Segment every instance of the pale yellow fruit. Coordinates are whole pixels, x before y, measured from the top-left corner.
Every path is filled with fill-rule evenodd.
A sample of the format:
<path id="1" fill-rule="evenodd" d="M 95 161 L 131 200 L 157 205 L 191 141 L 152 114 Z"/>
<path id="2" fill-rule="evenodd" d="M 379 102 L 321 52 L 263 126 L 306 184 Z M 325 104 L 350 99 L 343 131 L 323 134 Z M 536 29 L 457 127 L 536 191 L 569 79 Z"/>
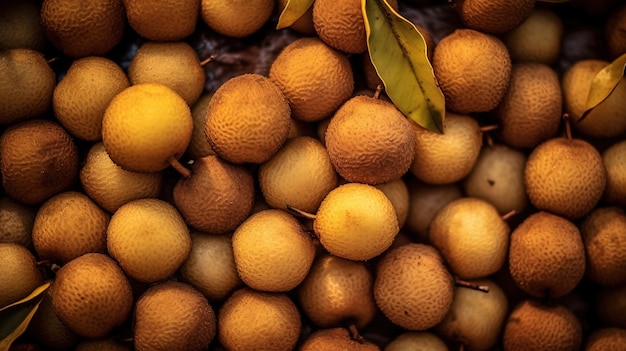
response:
<path id="1" fill-rule="evenodd" d="M 550 65 L 558 59 L 561 48 L 563 36 L 563 23 L 560 17 L 552 10 L 540 7 L 535 7 L 525 21 L 505 35 L 504 41 L 509 51 L 511 58 L 514 62 L 536 62 Z"/>
<path id="2" fill-rule="evenodd" d="M 549 211 L 571 219 L 577 219 L 582 217 L 595 207 L 603 195 L 606 182 L 606 173 L 601 156 L 594 146 L 582 139 L 570 139 L 563 137 L 557 137 L 544 142 L 533 149 L 528 158 L 524 173 L 524 182 L 531 203 L 541 210 Z"/>
<path id="3" fill-rule="evenodd" d="M 0 50 L 18 48 L 27 48 L 35 50 L 44 50 L 46 41 L 41 22 L 39 1 L 30 0 L 9 0 L 0 3 Z"/>
<path id="4" fill-rule="evenodd" d="M 596 311 L 596 315 L 603 324 L 609 326 L 614 326 L 622 328 L 626 328 L 626 285 L 621 286 L 604 288 L 598 291 L 595 299 Z"/>
<path id="5" fill-rule="evenodd" d="M 621 7 L 618 7 L 611 12 L 607 20 L 605 27 L 605 33 L 606 41 L 609 52 L 610 58 L 616 58 L 626 52 L 626 33 L 624 33 L 626 28 L 626 6 L 622 5 Z"/>
<path id="6" fill-rule="evenodd" d="M 259 185 L 265 199 L 270 206 L 274 208 L 285 209 L 287 205 L 311 213 L 316 212 L 321 202 L 328 193 L 337 186 L 338 181 L 337 174 L 326 149 L 319 140 L 306 136 L 297 136 L 287 140 L 285 144 L 274 156 L 259 167 L 258 174 Z"/>
<path id="7" fill-rule="evenodd" d="M 0 223 L 3 223 L 0 227 L 0 243 L 14 243 L 19 244 L 25 247 L 30 247 L 32 244 L 32 238 L 31 233 L 37 211 L 36 208 L 22 204 L 7 196 L 0 196 Z"/>
<path id="8" fill-rule="evenodd" d="M 469 197 L 465 197 L 450 202 L 438 211 L 430 224 L 429 235 L 430 243 L 439 250 L 450 267 L 451 271 L 463 279 L 476 279 L 486 277 L 500 270 L 504 264 L 509 244 L 509 236 L 510 230 L 507 224 L 501 217 L 496 208 L 484 200 Z"/>
<path id="9" fill-rule="evenodd" d="M 38 51 L 22 48 L 0 51 L 0 125 L 8 125 L 43 115 L 52 107 L 52 96 L 56 81 L 56 76 L 43 55 Z"/>
<path id="10" fill-rule="evenodd" d="M 511 69 L 511 62 L 508 51 L 503 43 L 496 37 L 469 29 L 458 29 L 451 34 L 441 39 L 435 48 L 432 63 L 435 75 L 446 100 L 446 108 L 457 113 L 486 112 L 495 108 L 504 96 L 508 88 Z"/>
<path id="11" fill-rule="evenodd" d="M 519 351 L 568 350 L 579 350 L 582 343 L 582 329 L 580 323 L 574 314 L 563 305 L 543 305 L 538 302 L 530 300 L 524 300 L 513 309 L 506 322 L 503 334 L 503 346 L 506 351 Z"/>
<path id="12" fill-rule="evenodd" d="M 313 22 L 313 6 L 310 6 L 306 12 L 292 24 L 288 27 L 294 30 L 303 34 L 310 35 L 316 34 Z M 276 5 L 278 13 L 282 13 L 284 10 L 289 0 L 277 0 Z"/>
<path id="13" fill-rule="evenodd" d="M 397 336 L 385 347 L 384 351 L 403 351 L 407 350 L 420 351 L 448 351 L 447 345 L 436 335 L 430 332 L 403 332 Z"/>
<path id="14" fill-rule="evenodd" d="M 42 259 L 63 264 L 86 253 L 95 252 L 105 253 L 106 247 L 106 236 L 110 215 L 84 194 L 76 191 L 69 191 L 55 195 L 44 203 L 39 209 L 35 218 L 32 234 L 33 243 L 38 256 Z"/>
<path id="15" fill-rule="evenodd" d="M 411 178 L 408 185 L 409 189 L 409 210 L 406 223 L 406 227 L 410 232 L 416 236 L 419 242 L 428 242 L 428 231 L 431 221 L 439 210 L 448 203 L 463 196 L 462 190 L 458 183 L 439 185 L 428 184 L 418 181 L 414 178 Z"/>
<path id="16" fill-rule="evenodd" d="M 345 55 L 330 47 L 317 38 L 301 38 L 286 46 L 276 58 L 270 68 L 269 76 L 272 81 L 277 84 L 284 94 L 288 101 L 292 111 L 292 117 L 301 120 L 310 122 L 318 121 L 330 116 L 342 104 L 350 98 L 354 88 L 354 80 L 351 66 L 349 60 Z"/>
<path id="17" fill-rule="evenodd" d="M 169 166 L 173 159 L 177 159 L 182 156 L 190 141 L 193 127 L 193 122 L 189 106 L 176 92 L 162 84 L 152 83 L 132 85 L 115 96 L 107 108 L 103 119 L 102 130 L 103 143 L 107 152 L 112 160 L 121 167 L 129 171 L 142 172 L 153 172 L 160 171 Z"/>
<path id="18" fill-rule="evenodd" d="M 150 40 L 157 41 L 178 41 L 190 35 L 194 32 L 199 15 L 200 7 L 200 0 L 167 1 L 123 0 L 127 18 L 130 25 L 139 35 Z"/>
<path id="19" fill-rule="evenodd" d="M 501 331 L 508 314 L 508 300 L 503 290 L 495 282 L 486 279 L 471 282 L 490 289 L 487 293 L 463 287 L 455 287 L 453 303 L 443 321 L 435 327 L 435 331 L 442 337 L 448 340 L 453 340 L 464 345 L 464 348 L 471 350 L 491 350 L 501 336 Z"/>
<path id="20" fill-rule="evenodd" d="M 132 85 L 147 83 L 157 83 L 162 84 L 172 89 L 186 101 L 188 105 L 193 105 L 202 94 L 206 80 L 205 72 L 199 61 L 196 51 L 187 42 L 146 42 L 139 47 L 132 59 L 128 68 L 128 77 Z"/>
<path id="21" fill-rule="evenodd" d="M 114 328 L 122 324 L 127 319 L 131 312 L 133 304 L 132 290 L 128 280 L 118 265 L 108 256 L 98 253 L 89 253 L 72 260 L 60 268 L 56 273 L 56 278 L 51 291 L 51 298 L 54 311 L 68 328 L 81 336 L 89 338 L 96 338 L 105 336 Z"/>
<path id="22" fill-rule="evenodd" d="M 130 84 L 122 68 L 112 61 L 103 57 L 92 56 L 83 58 L 73 62 L 63 79 L 56 85 L 53 95 L 53 109 L 56 117 L 69 133 L 82 140 L 95 141 L 102 139 L 102 120 L 106 109 L 113 98 L 124 89 L 128 88 Z"/>
<path id="23" fill-rule="evenodd" d="M 473 168 L 481 150 L 482 142 L 482 133 L 476 120 L 469 116 L 447 113 L 444 122 L 444 134 L 438 134 L 421 127 L 411 122 L 415 136 L 415 157 L 410 166 L 410 172 L 420 180 L 432 184 L 447 184 L 457 182 L 469 174 Z"/>
<path id="24" fill-rule="evenodd" d="M 179 269 L 179 275 L 182 280 L 190 284 L 201 292 L 211 301 L 223 301 L 236 289 L 244 285 L 237 273 L 233 252 L 232 244 L 230 235 L 207 235 L 206 233 L 194 232 L 192 231 L 191 235 L 192 243 L 192 247 L 188 258 Z"/>
<path id="25" fill-rule="evenodd" d="M 113 162 L 109 156 L 102 142 L 98 142 L 90 148 L 85 161 L 79 175 L 81 184 L 86 194 L 100 206 L 111 213 L 115 212 L 122 205 L 133 200 L 144 198 L 153 198 L 158 196 L 161 190 L 163 177 L 161 172 L 134 172 L 125 170 Z"/>
<path id="26" fill-rule="evenodd" d="M 282 210 L 270 209 L 253 214 L 247 218 L 234 232 L 232 238 L 233 253 L 238 274 L 245 284 L 256 290 L 274 292 L 286 292 L 298 286 L 307 275 L 315 257 L 315 248 L 312 237 L 306 233 L 301 223 L 290 214 Z"/>
<path id="27" fill-rule="evenodd" d="M 122 0 L 97 0 L 86 2 L 79 0 L 44 0 L 41 9 L 41 19 L 43 28 L 49 41 L 66 55 L 73 58 L 89 56 L 102 56 L 112 50 L 121 40 L 123 36 L 126 22 L 126 18 Z"/>
<path id="28" fill-rule="evenodd" d="M 213 95 L 208 105 L 206 113 L 204 132 L 208 141 L 215 153 L 229 162 L 238 163 L 261 163 L 272 157 L 285 142 L 289 133 L 290 121 L 290 110 L 289 105 L 278 86 L 267 77 L 256 74 L 245 74 L 230 79 L 220 86 Z"/>
<path id="29" fill-rule="evenodd" d="M 325 134 L 325 142 L 330 159 L 338 173 L 345 179 L 349 181 L 375 185 L 388 182 L 399 178 L 407 172 L 415 156 L 416 138 L 410 123 L 404 115 L 391 103 L 371 97 L 360 95 L 348 100 L 339 108 L 331 119 Z"/>
<path id="30" fill-rule="evenodd" d="M 579 226 L 585 247 L 586 259 L 586 275 L 593 281 L 599 284 L 613 286 L 622 285 L 626 284 L 626 253 L 623 249 L 626 244 L 626 215 L 621 207 L 597 207 L 585 217 Z"/>
<path id="31" fill-rule="evenodd" d="M 206 297 L 189 285 L 179 282 L 169 281 L 151 287 L 138 298 L 135 308 L 133 322 L 134 336 L 133 341 L 135 350 L 140 351 L 156 350 L 187 351 L 195 351 L 206 350 L 216 334 L 216 316 Z"/>
<path id="32" fill-rule="evenodd" d="M 603 197 L 605 201 L 609 203 L 622 206 L 626 206 L 626 141 L 620 141 L 610 146 L 602 152 L 602 158 L 606 171 L 606 186 Z"/>
<path id="33" fill-rule="evenodd" d="M 296 306 L 288 296 L 282 293 L 274 293 L 260 292 L 245 288 L 234 292 L 219 310 L 218 315 L 218 337 L 221 344 L 228 349 L 233 351 L 259 349 L 271 351 L 292 350 L 296 345 L 302 326 L 299 312 Z"/>
<path id="34" fill-rule="evenodd" d="M 601 351 L 605 350 L 620 351 L 626 351 L 626 329 L 605 327 L 606 328 L 595 329 L 587 338 L 584 350 L 587 351 Z"/>
<path id="35" fill-rule="evenodd" d="M 378 262 L 376 268 L 376 276 L 374 284 L 374 295 L 376 303 L 383 314 L 395 324 L 409 330 L 420 331 L 433 327 L 442 321 L 452 304 L 453 300 L 454 280 L 444 265 L 443 259 L 434 247 L 422 244 L 407 244 L 394 249 L 386 253 Z"/>
<path id="36" fill-rule="evenodd" d="M 503 142 L 510 146 L 518 148 L 531 148 L 552 137 L 557 133 L 562 117 L 562 93 L 559 79 L 555 71 L 547 65 L 536 63 L 519 63 L 513 65 L 508 91 L 495 112 L 499 121 L 498 135 Z"/>
<path id="37" fill-rule="evenodd" d="M 394 207 L 398 221 L 399 227 L 402 228 L 406 223 L 409 211 L 409 201 L 410 201 L 408 188 L 402 177 L 387 183 L 376 185 L 378 189 L 382 190 L 392 203 Z"/>
<path id="38" fill-rule="evenodd" d="M 182 264 L 187 258 L 191 249 L 191 241 L 189 230 L 182 217 L 173 205 L 159 199 L 141 199 L 132 201 L 120 207 L 112 216 L 107 231 L 107 246 L 109 254 L 117 261 L 128 276 L 141 282 L 156 282 L 170 277 Z"/>
<path id="39" fill-rule="evenodd" d="M 608 97 L 587 114 L 583 120 L 579 121 L 587 106 L 587 99 L 591 86 L 592 81 L 598 73 L 610 63 L 602 60 L 587 59 L 578 61 L 565 72 L 562 78 L 562 88 L 565 106 L 565 110 L 573 121 L 573 127 L 585 135 L 598 138 L 611 138 L 623 134 L 626 130 L 626 100 L 622 98 L 626 93 L 626 78 L 622 78 Z"/>
<path id="40" fill-rule="evenodd" d="M 574 289 L 583 277 L 585 269 L 585 252 L 581 235 L 576 225 L 564 218 L 545 212 L 538 212 L 526 218 L 511 234 L 508 260 L 510 273 L 513 280 L 524 292 L 536 297 L 549 297 L 554 298 L 565 295 Z"/>
<path id="41" fill-rule="evenodd" d="M 344 259 L 331 255 L 325 254 L 316 260 L 306 278 L 298 288 L 298 299 L 303 312 L 316 325 L 322 328 L 337 327 L 348 321 L 353 322 L 357 328 L 363 328 L 373 320 L 377 310 L 372 292 L 374 279 L 373 275 L 364 262 L 358 262 Z"/>
<path id="42" fill-rule="evenodd" d="M 307 337 L 298 351 L 352 351 L 380 351 L 380 348 L 368 340 L 360 336 L 355 337 L 351 331 L 343 327 L 335 327 L 337 328 L 321 329 L 316 331 Z"/>
<path id="43" fill-rule="evenodd" d="M 185 154 L 191 159 L 194 160 L 207 156 L 215 154 L 208 141 L 204 133 L 205 120 L 207 107 L 212 97 L 212 94 L 204 94 L 199 97 L 192 107 L 191 110 L 193 121 L 193 129 L 191 139 Z"/>
<path id="44" fill-rule="evenodd" d="M 468 27 L 482 32 L 498 34 L 507 32 L 517 27 L 528 17 L 535 6 L 535 0 L 502 1 L 484 0 L 461 0 L 456 7 L 461 19 Z"/>
<path id="45" fill-rule="evenodd" d="M 217 32 L 230 37 L 246 37 L 258 31 L 269 19 L 272 13 L 275 4 L 275 0 L 201 0 L 201 16 L 204 21 L 209 27 Z"/>
<path id="46" fill-rule="evenodd" d="M 321 244 L 333 255 L 352 260 L 368 260 L 380 254 L 388 248 L 399 231 L 398 222 L 393 205 L 383 192 L 371 185 L 356 183 L 348 183 L 331 190 L 321 203 L 316 215 L 313 225 L 315 233 L 319 236 Z"/>
<path id="47" fill-rule="evenodd" d="M 25 247 L 15 243 L 0 243 L 0 308 L 4 307 L 17 301 L 29 295 L 32 291 L 43 283 L 43 278 L 36 264 L 36 260 L 32 253 Z"/>

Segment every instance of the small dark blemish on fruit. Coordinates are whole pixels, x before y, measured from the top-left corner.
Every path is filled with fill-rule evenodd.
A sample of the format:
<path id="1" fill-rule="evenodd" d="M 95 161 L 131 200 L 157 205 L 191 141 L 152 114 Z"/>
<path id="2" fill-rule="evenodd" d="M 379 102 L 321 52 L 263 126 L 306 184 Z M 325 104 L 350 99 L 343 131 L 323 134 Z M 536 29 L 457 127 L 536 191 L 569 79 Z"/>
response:
<path id="1" fill-rule="evenodd" d="M 488 179 L 487 181 L 490 186 L 494 186 L 495 182 L 494 180 Z"/>

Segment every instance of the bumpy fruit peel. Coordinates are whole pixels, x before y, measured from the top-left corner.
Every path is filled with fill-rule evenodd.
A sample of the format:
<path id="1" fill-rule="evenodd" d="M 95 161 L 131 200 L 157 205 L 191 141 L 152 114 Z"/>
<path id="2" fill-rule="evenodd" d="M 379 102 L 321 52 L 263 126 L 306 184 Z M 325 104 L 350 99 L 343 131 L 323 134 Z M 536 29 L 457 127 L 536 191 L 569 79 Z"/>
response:
<path id="1" fill-rule="evenodd" d="M 15 340 L 24 333 L 37 310 L 43 298 L 43 293 L 50 287 L 50 282 L 46 282 L 34 290 L 31 294 L 24 298 L 0 309 L 0 351 L 8 351 Z"/>
<path id="2" fill-rule="evenodd" d="M 393 9 L 386 0 L 361 0 L 363 18 L 365 23 L 367 39 L 368 52 L 377 74 L 383 82 L 387 94 L 394 104 L 401 112 L 419 125 L 431 131 L 443 133 L 443 123 L 445 111 L 445 98 L 437 83 L 433 68 L 428 58 L 426 42 L 421 34 L 413 24 Z"/>
<path id="3" fill-rule="evenodd" d="M 298 19 L 302 17 L 313 4 L 314 0 L 288 0 L 288 1 L 280 15 L 276 28 L 278 30 L 289 27 L 295 23 Z"/>
<path id="4" fill-rule="evenodd" d="M 578 122 L 582 121 L 592 110 L 608 98 L 613 92 L 617 86 L 624 77 L 626 66 L 626 54 L 623 54 L 601 70 L 592 80 L 584 111 L 578 120 Z"/>

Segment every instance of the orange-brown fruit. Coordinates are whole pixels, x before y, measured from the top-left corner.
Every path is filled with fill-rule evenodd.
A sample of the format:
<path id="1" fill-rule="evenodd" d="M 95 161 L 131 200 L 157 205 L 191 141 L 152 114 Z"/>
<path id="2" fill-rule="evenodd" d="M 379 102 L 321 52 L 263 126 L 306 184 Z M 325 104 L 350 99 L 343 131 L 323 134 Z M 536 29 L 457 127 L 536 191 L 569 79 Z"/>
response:
<path id="1" fill-rule="evenodd" d="M 453 302 L 454 280 L 444 265 L 443 258 L 434 247 L 422 244 L 407 244 L 387 252 L 377 264 L 374 286 L 374 296 L 379 309 L 395 324 L 407 329 L 416 331 L 429 329 L 443 320 Z"/>
<path id="2" fill-rule="evenodd" d="M 17 301 L 29 295 L 32 291 L 43 283 L 43 277 L 37 267 L 36 260 L 33 254 L 25 247 L 15 243 L 0 243 L 0 308 L 4 307 Z"/>
<path id="3" fill-rule="evenodd" d="M 132 343 L 127 340 L 120 340 L 113 335 L 101 338 L 91 339 L 84 339 L 77 344 L 74 351 L 134 351 Z"/>
<path id="4" fill-rule="evenodd" d="M 328 329 L 320 329 L 308 336 L 299 349 L 299 351 L 380 351 L 379 347 L 370 341 L 365 339 L 359 335 L 355 335 L 348 329 L 340 327 Z"/>
<path id="5" fill-rule="evenodd" d="M 382 190 L 392 203 L 395 210 L 398 221 L 399 228 L 403 228 L 407 220 L 409 211 L 409 189 L 402 177 L 390 182 L 376 185 L 378 189 Z"/>
<path id="6" fill-rule="evenodd" d="M 582 330 L 581 325 L 577 318 L 572 312 L 562 305 L 544 305 L 538 301 L 526 300 L 518 304 L 510 314 L 505 324 L 503 335 L 503 342 L 504 350 L 511 351 L 536 351 L 553 350 L 574 351 L 580 349 L 582 342 Z"/>
<path id="7" fill-rule="evenodd" d="M 210 155 L 214 155 L 215 153 L 211 147 L 204 133 L 206 110 L 212 97 L 212 93 L 206 93 L 208 94 L 201 95 L 191 108 L 191 110 L 193 121 L 193 130 L 191 139 L 185 154 L 191 159 L 194 160 Z"/>
<path id="8" fill-rule="evenodd" d="M 404 351 L 408 350 L 421 351 L 449 351 L 448 347 L 441 338 L 431 332 L 403 332 L 397 336 L 385 347 L 384 351 Z"/>
<path id="9" fill-rule="evenodd" d="M 306 12 L 292 24 L 288 27 L 300 33 L 307 35 L 314 35 L 316 34 L 313 22 L 313 16 L 312 14 L 313 10 L 313 6 L 310 6 Z M 289 0 L 278 0 L 276 3 L 276 8 L 279 14 L 283 12 Z"/>
<path id="10" fill-rule="evenodd" d="M 242 165 L 232 164 L 214 155 L 210 155 L 197 160 L 192 165 L 190 177 L 181 177 L 174 187 L 173 194 L 174 202 L 188 224 L 192 227 L 200 231 L 216 234 L 222 234 L 233 230 L 244 221 L 251 211 L 254 201 L 254 180 L 250 171 Z"/>
<path id="11" fill-rule="evenodd" d="M 259 30 L 269 19 L 273 12 L 275 4 L 275 0 L 201 0 L 201 16 L 205 23 L 212 29 L 217 32 L 230 37 L 245 37 L 253 34 Z"/>
<path id="12" fill-rule="evenodd" d="M 511 58 L 514 62 L 535 62 L 550 65 L 554 63 L 559 57 L 562 44 L 563 34 L 563 23 L 560 16 L 553 10 L 542 7 L 535 7 L 528 18 L 513 30 L 507 33 L 503 39 L 509 51 Z"/>
<path id="13" fill-rule="evenodd" d="M 609 52 L 610 58 L 616 58 L 626 52 L 626 5 L 623 5 L 615 9 L 610 13 L 605 26 L 605 33 L 606 41 Z"/>
<path id="14" fill-rule="evenodd" d="M 352 98 L 343 104 L 337 111 L 331 119 L 326 132 L 325 141 L 330 159 L 338 173 L 348 181 L 375 185 L 388 182 L 399 178 L 407 172 L 415 156 L 416 138 L 409 121 L 393 104 L 376 98 L 361 95 Z"/>
<path id="15" fill-rule="evenodd" d="M 456 3 L 456 8 L 462 20 L 469 28 L 488 33 L 499 34 L 507 32 L 517 27 L 530 15 L 535 6 L 535 0 L 500 1 L 486 0 L 461 0 Z"/>
<path id="16" fill-rule="evenodd" d="M 216 334 L 216 316 L 206 297 L 189 285 L 173 281 L 168 281 L 151 287 L 140 296 L 136 302 L 133 321 L 134 336 L 133 341 L 135 350 L 140 351 L 160 350 L 183 351 L 195 351 L 206 350 Z"/>
<path id="17" fill-rule="evenodd" d="M 626 329 L 610 327 L 605 327 L 594 330 L 587 338 L 584 350 L 587 351 L 626 351 Z"/>
<path id="18" fill-rule="evenodd" d="M 511 234 L 509 253 L 509 268 L 511 276 L 516 284 L 528 294 L 538 297 L 557 297 L 565 295 L 574 289 L 583 277 L 585 270 L 585 251 L 581 235 L 576 225 L 564 218 L 545 212 L 538 212 L 526 218 Z"/>
<path id="19" fill-rule="evenodd" d="M 28 206 L 20 203 L 8 196 L 2 195 L 0 198 L 0 223 L 3 223 L 0 227 L 0 243 L 14 243 L 19 244 L 25 247 L 31 247 L 32 243 L 32 229 L 37 211 L 37 207 Z"/>
<path id="20" fill-rule="evenodd" d="M 41 9 L 41 19 L 43 28 L 49 41 L 66 55 L 72 58 L 78 58 L 88 56 L 101 56 L 106 54 L 120 42 L 123 36 L 126 22 L 126 18 L 122 0 L 94 0 L 85 2 L 81 0 L 44 0 Z"/>
<path id="21" fill-rule="evenodd" d="M 141 36 L 150 40 L 157 41 L 178 41 L 192 34 L 195 29 L 200 10 L 200 0 L 169 1 L 155 0 L 123 0 L 125 10 L 129 25 Z"/>
<path id="22" fill-rule="evenodd" d="M 606 173 L 601 155 L 594 146 L 582 139 L 571 139 L 564 137 L 556 137 L 543 142 L 533 149 L 528 158 L 524 173 L 524 183 L 531 203 L 541 210 L 548 211 L 574 220 L 582 217 L 595 207 L 604 193 L 606 181 Z"/>
<path id="23" fill-rule="evenodd" d="M 424 243 L 428 241 L 428 231 L 431 221 L 439 210 L 448 203 L 463 196 L 463 192 L 458 183 L 438 185 L 427 184 L 419 181 L 414 178 L 410 178 L 408 183 L 409 193 L 409 210 L 407 218 L 406 227 L 420 242 Z"/>
<path id="24" fill-rule="evenodd" d="M 614 326 L 622 328 L 626 328 L 626 285 L 615 287 L 606 287 L 599 290 L 595 299 L 596 315 L 603 324 L 609 326 Z"/>
<path id="25" fill-rule="evenodd" d="M 69 188 L 78 177 L 78 157 L 77 148 L 73 140 L 65 130 L 56 122 L 46 120 L 36 119 L 16 124 L 6 129 L 0 136 L 0 170 L 2 177 L 2 184 L 6 193 L 18 201 L 28 204 L 40 204 L 52 196 Z"/>
<path id="26" fill-rule="evenodd" d="M 506 93 L 509 83 L 511 68 L 511 62 L 507 48 L 499 38 L 470 29 L 458 29 L 451 34 L 441 39 L 435 48 L 432 63 L 435 75 L 446 100 L 446 108 L 457 113 L 486 112 L 495 108 L 500 102 Z"/>
<path id="27" fill-rule="evenodd" d="M 35 0 L 5 0 L 0 3 L 0 50 L 18 48 L 27 48 L 40 51 L 44 49 L 46 44 L 46 40 L 41 23 L 40 10 L 40 2 Z"/>
<path id="28" fill-rule="evenodd" d="M 606 173 L 607 179 L 603 199 L 610 204 L 618 205 L 626 207 L 626 141 L 619 141 L 605 149 L 602 153 L 602 158 Z"/>

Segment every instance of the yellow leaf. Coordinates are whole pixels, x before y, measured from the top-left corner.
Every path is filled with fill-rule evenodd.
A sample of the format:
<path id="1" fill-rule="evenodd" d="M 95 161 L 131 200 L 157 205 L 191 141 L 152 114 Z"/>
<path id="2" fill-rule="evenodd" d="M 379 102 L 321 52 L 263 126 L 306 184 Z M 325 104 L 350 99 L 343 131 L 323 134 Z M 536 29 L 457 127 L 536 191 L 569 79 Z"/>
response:
<path id="1" fill-rule="evenodd" d="M 593 109 L 609 97 L 624 76 L 624 71 L 626 67 L 626 54 L 619 57 L 600 71 L 592 80 L 584 111 L 578 121 L 582 121 Z"/>
<path id="2" fill-rule="evenodd" d="M 445 108 L 445 101 L 444 96 L 438 85 L 431 65 L 427 56 L 426 42 L 414 25 L 399 14 L 390 6 L 386 0 L 362 0 L 362 12 L 365 23 L 369 55 L 378 75 L 384 83 L 386 93 L 400 111 L 424 128 L 443 134 L 443 123 Z"/>
<path id="3" fill-rule="evenodd" d="M 276 28 L 277 30 L 289 27 L 305 14 L 312 5 L 314 0 L 288 0 L 287 4 L 280 15 Z"/>
<path id="4" fill-rule="evenodd" d="M 50 282 L 46 282 L 37 288 L 29 295 L 23 299 L 0 309 L 0 351 L 8 351 L 13 343 L 19 336 L 23 334 L 39 306 L 43 297 L 43 293 L 50 287 Z"/>

